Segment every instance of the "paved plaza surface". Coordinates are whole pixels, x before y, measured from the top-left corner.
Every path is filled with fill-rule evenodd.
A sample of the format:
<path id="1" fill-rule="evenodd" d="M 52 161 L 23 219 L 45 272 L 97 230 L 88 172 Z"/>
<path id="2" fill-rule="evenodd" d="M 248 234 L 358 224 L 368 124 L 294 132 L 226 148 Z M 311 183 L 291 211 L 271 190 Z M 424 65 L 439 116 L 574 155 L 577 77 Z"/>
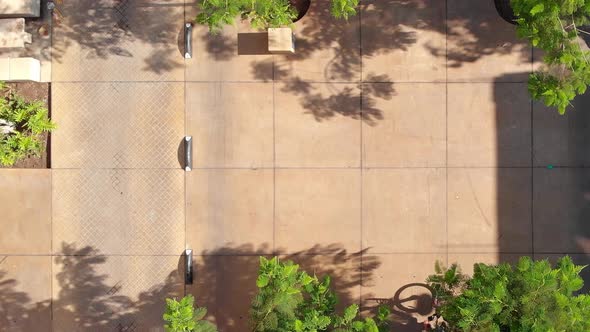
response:
<path id="1" fill-rule="evenodd" d="M 515 29 L 497 15 L 492 1 L 454 0 L 362 0 L 360 14 L 345 21 L 330 18 L 328 2 L 314 0 L 307 15 L 294 25 L 298 45 L 294 55 L 253 54 L 243 51 L 243 40 L 254 36 L 245 23 L 226 27 L 219 35 L 209 36 L 206 27 L 194 26 L 192 59 L 183 59 L 183 24 L 197 14 L 195 3 L 187 0 L 75 0 L 58 6 L 64 20 L 52 29 L 52 116 L 58 126 L 51 138 L 51 170 L 1 169 L 0 179 L 0 331 L 161 331 L 165 298 L 193 294 L 222 332 L 247 331 L 249 300 L 256 290 L 255 281 L 259 255 L 276 255 L 296 261 L 311 273 L 333 275 L 334 287 L 344 303 L 360 303 L 366 312 L 385 300 L 393 305 L 393 331 L 420 331 L 419 321 L 430 312 L 428 289 L 418 286 L 433 270 L 435 260 L 461 263 L 469 273 L 474 262 L 513 262 L 523 255 L 553 259 L 568 253 L 581 265 L 590 262 L 590 133 L 589 96 L 578 97 L 565 117 L 529 99 L 526 80 L 540 55 L 516 37 Z M 184 285 L 184 248 L 194 249 L 195 284 Z M 182 142 L 185 135 L 193 136 L 193 172 L 184 172 Z"/>

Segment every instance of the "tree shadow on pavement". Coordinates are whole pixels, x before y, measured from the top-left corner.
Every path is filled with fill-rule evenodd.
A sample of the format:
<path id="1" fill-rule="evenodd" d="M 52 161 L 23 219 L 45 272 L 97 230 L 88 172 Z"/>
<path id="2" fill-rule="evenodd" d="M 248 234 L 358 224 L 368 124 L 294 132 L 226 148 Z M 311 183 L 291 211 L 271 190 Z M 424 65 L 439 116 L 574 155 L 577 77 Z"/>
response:
<path id="1" fill-rule="evenodd" d="M 110 57 L 139 58 L 145 62 L 143 70 L 150 71 L 160 74 L 183 66 L 178 48 L 179 31 L 183 29 L 184 2 L 180 0 L 77 0 L 75 1 L 65 1 L 57 6 L 53 30 L 53 60 L 60 62 L 67 61 L 64 57 L 69 49 L 78 45 L 81 49 L 83 59 L 106 59 Z"/>
<path id="2" fill-rule="evenodd" d="M 212 251 L 203 251 L 200 256 L 195 257 L 194 266 L 195 283 L 187 288 L 187 292 L 194 295 L 198 304 L 207 307 L 210 319 L 218 325 L 220 332 L 239 331 L 248 331 L 248 318 L 250 303 L 257 290 L 256 281 L 259 260 L 260 256 L 271 257 L 267 254 L 272 251 L 268 245 L 262 245 L 257 248 L 251 245 L 243 245 L 234 247 L 225 247 Z M 322 277 L 330 274 L 333 288 L 339 298 L 338 309 L 353 303 L 359 303 L 361 280 L 367 280 L 373 278 L 373 271 L 381 265 L 377 258 L 364 252 L 349 253 L 339 245 L 317 245 L 311 248 L 291 254 L 279 255 L 282 260 L 290 260 L 300 265 L 301 270 Z"/>

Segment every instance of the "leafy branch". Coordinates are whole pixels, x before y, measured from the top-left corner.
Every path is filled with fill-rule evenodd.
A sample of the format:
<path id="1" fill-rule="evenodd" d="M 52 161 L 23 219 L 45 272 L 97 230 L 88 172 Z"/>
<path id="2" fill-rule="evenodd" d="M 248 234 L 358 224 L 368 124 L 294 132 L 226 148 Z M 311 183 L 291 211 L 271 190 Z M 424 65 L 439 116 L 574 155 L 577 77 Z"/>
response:
<path id="1" fill-rule="evenodd" d="M 590 1 L 582 0 L 512 0 L 511 4 L 517 19 L 517 32 L 520 37 L 529 39 L 532 45 L 541 49 L 545 52 L 544 61 L 547 66 L 544 70 L 538 71 L 531 74 L 529 80 L 529 90 L 533 98 L 543 101 L 547 106 L 556 107 L 559 113 L 563 114 L 576 96 L 585 92 L 590 81 L 590 62 L 588 61 L 589 51 L 582 49 L 579 33 L 590 34 L 579 27 L 589 24 L 590 6 Z"/>

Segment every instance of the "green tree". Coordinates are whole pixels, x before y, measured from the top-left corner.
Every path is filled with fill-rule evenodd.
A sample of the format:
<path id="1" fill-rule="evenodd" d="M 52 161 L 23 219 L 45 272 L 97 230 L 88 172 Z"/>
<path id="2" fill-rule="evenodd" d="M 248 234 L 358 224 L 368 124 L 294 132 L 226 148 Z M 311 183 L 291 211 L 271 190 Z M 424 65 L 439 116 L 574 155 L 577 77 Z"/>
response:
<path id="1" fill-rule="evenodd" d="M 359 319 L 358 314 L 358 305 L 352 305 L 347 307 L 342 315 L 336 313 L 335 308 L 337 297 L 330 288 L 330 277 L 325 277 L 321 280 L 316 277 L 299 270 L 299 266 L 289 261 L 283 263 L 276 257 L 269 259 L 261 257 L 258 277 L 256 283 L 259 290 L 252 302 L 251 311 L 252 330 L 256 332 L 316 332 L 323 331 L 346 332 L 375 332 L 386 331 L 386 321 L 390 312 L 385 308 L 380 308 L 375 318 Z"/>
<path id="2" fill-rule="evenodd" d="M 213 324 L 203 319 L 207 312 L 205 308 L 200 307 L 194 308 L 194 297 L 191 295 L 187 295 L 179 301 L 175 299 L 166 299 L 166 310 L 162 318 L 166 321 L 165 328 L 167 332 L 216 332 L 217 330 Z"/>
<path id="3" fill-rule="evenodd" d="M 451 331 L 473 332 L 477 331 L 494 332 L 506 331 L 517 332 L 543 332 L 552 331 L 569 332 L 590 331 L 590 296 L 586 294 L 575 295 L 583 286 L 583 281 L 579 274 L 584 267 L 574 265 L 570 257 L 562 257 L 554 269 L 547 260 L 535 261 L 523 256 L 514 267 L 506 263 L 498 265 L 475 264 L 473 278 L 465 278 L 455 265 L 448 269 L 437 267 L 437 273 L 429 277 L 427 281 L 435 291 L 435 295 L 442 301 L 436 310 L 450 326 Z"/>
<path id="4" fill-rule="evenodd" d="M 10 166 L 18 161 L 31 155 L 39 156 L 45 149 L 41 137 L 43 133 L 49 132 L 55 128 L 55 124 L 49 120 L 48 111 L 42 102 L 29 102 L 9 89 L 3 82 L 0 85 L 0 92 L 4 95 L 0 100 L 0 163 L 5 166 Z"/>
<path id="5" fill-rule="evenodd" d="M 511 5 L 517 18 L 517 31 L 519 36 L 528 39 L 534 46 L 544 50 L 544 63 L 547 65 L 545 69 L 531 74 L 529 80 L 529 90 L 533 98 L 543 101 L 547 106 L 556 107 L 560 114 L 564 114 L 571 101 L 576 95 L 584 93 L 590 81 L 590 53 L 582 48 L 579 33 L 589 34 L 579 27 L 588 25 L 590 16 L 590 1 L 586 0 L 511 0 Z"/>

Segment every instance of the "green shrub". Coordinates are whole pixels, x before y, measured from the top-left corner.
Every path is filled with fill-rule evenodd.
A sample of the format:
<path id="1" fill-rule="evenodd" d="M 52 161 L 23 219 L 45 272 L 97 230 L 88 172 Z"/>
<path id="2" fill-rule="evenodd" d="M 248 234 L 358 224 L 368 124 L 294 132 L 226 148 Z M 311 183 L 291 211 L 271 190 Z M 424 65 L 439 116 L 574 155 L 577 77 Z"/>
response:
<path id="1" fill-rule="evenodd" d="M 55 124 L 50 121 L 48 117 L 48 111 L 42 102 L 28 102 L 8 89 L 5 84 L 0 84 L 0 90 L 4 94 L 0 100 L 0 121 L 2 126 L 11 130 L 6 130 L 0 131 L 0 163 L 5 166 L 11 166 L 19 160 L 31 155 L 39 156 L 44 150 L 41 134 L 49 132 L 55 128 Z"/>
<path id="2" fill-rule="evenodd" d="M 208 26 L 211 32 L 216 33 L 225 25 L 229 25 L 234 24 L 236 17 L 249 20 L 252 27 L 256 29 L 263 29 L 290 26 L 298 15 L 295 8 L 290 4 L 289 0 L 199 0 L 200 13 L 197 15 L 196 22 Z M 347 19 L 351 16 L 356 14 L 356 8 L 360 0 L 332 0 L 331 5 L 331 12 L 334 17 L 339 18 Z"/>
<path id="3" fill-rule="evenodd" d="M 473 278 L 468 278 L 461 274 L 458 266 L 454 265 L 447 269 L 436 265 L 436 274 L 429 277 L 427 281 L 435 291 L 435 295 L 441 301 L 437 311 L 450 326 L 449 331 L 532 332 L 560 331 L 569 332 L 590 331 L 590 294 L 575 295 L 583 286 L 583 281 L 579 274 L 584 267 L 574 265 L 569 257 L 561 258 L 554 269 L 547 260 L 534 261 L 524 256 L 514 267 L 506 263 L 498 265 L 475 264 Z"/>
<path id="4" fill-rule="evenodd" d="M 356 15 L 356 9 L 359 3 L 359 0 L 332 0 L 331 5 L 331 12 L 334 17 L 338 18 L 347 19 L 351 16 Z"/>
<path id="5" fill-rule="evenodd" d="M 276 257 L 269 260 L 261 256 L 259 274 L 256 283 L 259 290 L 252 302 L 251 311 L 252 330 L 258 332 L 311 332 L 322 331 L 345 332 L 378 332 L 387 330 L 386 321 L 390 313 L 386 308 L 380 308 L 376 318 L 359 319 L 358 314 L 358 305 L 351 305 L 345 309 L 343 315 L 336 314 L 335 307 L 337 300 L 336 296 L 330 288 L 330 278 L 326 277 L 321 280 L 304 272 L 299 270 L 299 266 L 289 261 L 283 263 Z"/>
<path id="6" fill-rule="evenodd" d="M 571 101 L 576 95 L 584 93 L 590 81 L 590 52 L 583 50 L 580 44 L 579 33 L 589 33 L 579 28 L 584 25 L 588 25 L 590 14 L 590 1 L 586 0 L 511 0 L 511 5 L 517 18 L 517 31 L 519 36 L 530 40 L 533 46 L 540 48 L 545 52 L 544 63 L 548 66 L 543 70 L 532 73 L 529 79 L 529 90 L 533 98 L 541 100 L 548 106 L 557 108 L 560 114 L 564 114 Z"/>
<path id="7" fill-rule="evenodd" d="M 171 332 L 216 332 L 217 330 L 213 324 L 207 321 L 203 320 L 207 312 L 205 308 L 199 307 L 194 309 L 194 297 L 191 295 L 187 295 L 179 301 L 175 299 L 166 299 L 167 308 L 162 318 L 167 322 L 165 326 L 166 331 Z"/>

